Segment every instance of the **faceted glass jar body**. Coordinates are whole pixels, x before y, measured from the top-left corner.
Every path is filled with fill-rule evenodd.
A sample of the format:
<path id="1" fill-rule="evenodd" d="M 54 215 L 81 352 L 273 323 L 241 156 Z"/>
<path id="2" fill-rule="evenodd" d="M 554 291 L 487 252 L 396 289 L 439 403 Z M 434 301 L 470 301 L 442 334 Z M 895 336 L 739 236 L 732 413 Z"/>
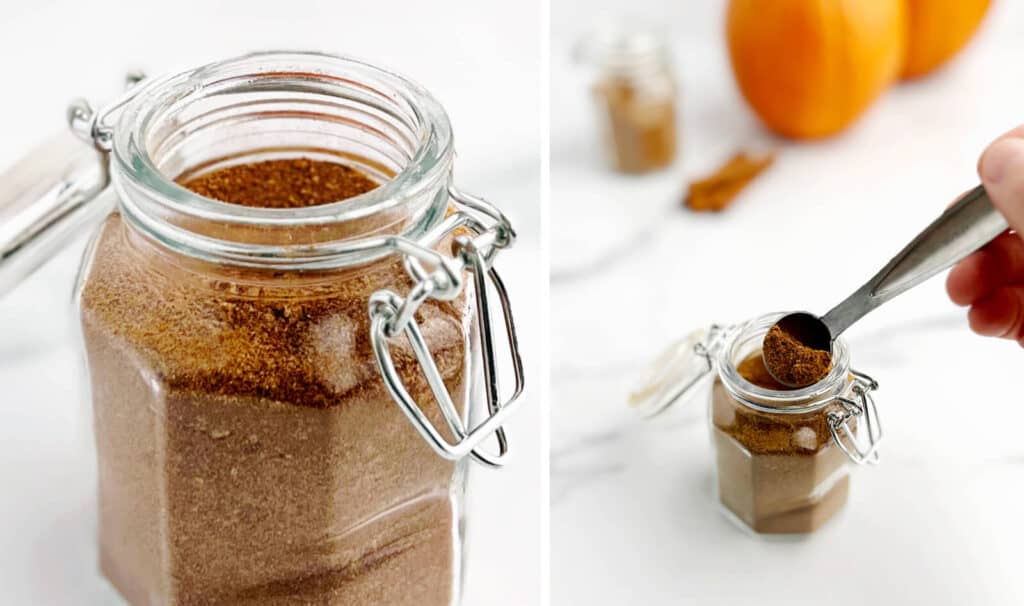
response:
<path id="1" fill-rule="evenodd" d="M 103 573 L 132 605 L 317 603 L 448 606 L 459 602 L 465 464 L 444 460 L 423 440 L 386 391 L 370 348 L 368 300 L 380 288 L 407 293 L 411 283 L 398 257 L 367 258 L 350 243 L 371 234 L 393 233 L 413 238 L 436 225 L 446 212 L 451 151 L 446 119 L 428 104 L 423 108 L 397 77 L 334 57 L 277 54 L 252 56 L 207 67 L 156 85 L 122 115 L 111 168 L 120 203 L 98 232 L 82 265 L 78 298 L 94 410 L 99 476 L 100 558 Z M 200 173 L 231 163 L 309 155 L 339 158 L 381 181 L 379 189 L 346 202 L 283 212 L 237 207 L 199 198 L 171 181 L 185 172 Z M 423 334 L 457 409 L 464 414 L 474 356 L 470 338 L 472 293 L 448 301 L 425 303 L 417 315 Z M 408 343 L 397 338 L 391 348 L 398 371 L 417 402 L 434 401 Z M 445 425 L 436 407 L 423 406 L 436 427 Z M 391 137 L 381 136 L 386 110 L 392 112 Z"/>
<path id="2" fill-rule="evenodd" d="M 743 373 L 744 361 L 759 363 L 761 339 L 776 317 L 754 320 L 726 342 L 717 360 L 718 374 L 713 385 L 710 407 L 711 432 L 716 455 L 717 491 L 720 503 L 727 515 L 755 532 L 765 534 L 797 534 L 815 531 L 845 505 L 849 489 L 849 458 L 833 439 L 829 424 L 829 413 L 838 410 L 834 397 L 848 393 L 852 385 L 846 346 L 841 340 L 835 344 L 833 371 L 820 383 L 800 390 L 786 391 L 759 386 L 756 377 Z"/>

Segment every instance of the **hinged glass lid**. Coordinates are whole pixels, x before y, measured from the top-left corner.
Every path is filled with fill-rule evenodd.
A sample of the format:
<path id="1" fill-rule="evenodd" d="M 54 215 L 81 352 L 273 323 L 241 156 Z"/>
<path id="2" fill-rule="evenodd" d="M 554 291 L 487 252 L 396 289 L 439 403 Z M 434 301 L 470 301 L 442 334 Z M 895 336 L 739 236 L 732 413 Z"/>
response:
<path id="1" fill-rule="evenodd" d="M 78 231 L 99 222 L 114 206 L 114 197 L 102 194 L 110 183 L 110 168 L 108 158 L 112 137 L 112 129 L 106 122 L 107 117 L 136 94 L 144 77 L 140 72 L 126 75 L 126 91 L 117 101 L 100 112 L 95 112 L 85 100 L 77 99 L 69 105 L 66 115 L 67 128 L 32 150 L 17 163 L 0 175 L 0 296 L 4 295 L 46 261 Z"/>
<path id="2" fill-rule="evenodd" d="M 641 386 L 630 394 L 628 402 L 647 418 L 661 413 L 677 402 L 687 399 L 697 387 L 714 374 L 717 354 L 725 344 L 727 337 L 735 328 L 713 325 L 709 328 L 696 330 L 668 347 L 654 361 L 646 379 L 642 382 Z"/>
<path id="3" fill-rule="evenodd" d="M 113 207 L 113 197 L 101 195 L 109 183 L 106 163 L 97 151 L 80 140 L 68 129 L 40 145 L 0 176 L 0 296 L 11 290 L 48 259 L 80 229 L 99 220 Z"/>

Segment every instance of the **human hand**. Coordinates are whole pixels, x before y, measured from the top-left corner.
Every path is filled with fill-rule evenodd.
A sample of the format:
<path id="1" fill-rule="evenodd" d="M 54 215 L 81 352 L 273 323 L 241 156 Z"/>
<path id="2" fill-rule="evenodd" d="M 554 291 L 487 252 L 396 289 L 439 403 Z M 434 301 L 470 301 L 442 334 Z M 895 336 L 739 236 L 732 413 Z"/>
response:
<path id="1" fill-rule="evenodd" d="M 1024 124 L 1000 137 L 987 148 L 980 158 L 978 169 L 983 184 L 996 209 L 1006 217 L 1011 229 L 956 265 L 948 275 L 946 286 L 949 297 L 955 304 L 970 307 L 968 318 L 971 329 L 981 335 L 1012 339 L 1024 346 L 1024 226 Z"/>

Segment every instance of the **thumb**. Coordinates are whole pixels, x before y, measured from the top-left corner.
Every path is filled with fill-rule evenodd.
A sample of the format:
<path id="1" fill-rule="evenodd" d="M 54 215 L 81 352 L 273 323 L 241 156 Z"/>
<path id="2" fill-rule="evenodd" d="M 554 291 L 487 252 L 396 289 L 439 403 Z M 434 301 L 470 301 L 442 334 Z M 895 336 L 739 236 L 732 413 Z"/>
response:
<path id="1" fill-rule="evenodd" d="M 1024 234 L 1024 129 L 1018 128 L 997 140 L 986 149 L 979 162 L 979 173 L 983 184 L 996 209 L 1004 215 L 1011 227 L 1019 234 Z"/>

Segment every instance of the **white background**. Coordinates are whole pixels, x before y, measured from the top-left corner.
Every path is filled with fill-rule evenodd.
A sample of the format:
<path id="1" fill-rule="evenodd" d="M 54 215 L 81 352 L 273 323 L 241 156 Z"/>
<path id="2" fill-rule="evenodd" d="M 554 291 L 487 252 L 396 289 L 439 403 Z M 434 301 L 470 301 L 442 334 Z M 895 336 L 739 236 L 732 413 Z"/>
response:
<path id="1" fill-rule="evenodd" d="M 531 387 L 522 414 L 509 425 L 515 459 L 507 471 L 475 473 L 471 479 L 469 566 L 466 603 L 515 606 L 539 603 L 541 440 L 539 318 L 542 304 L 539 235 L 539 152 L 540 8 L 534 3 L 486 3 L 461 0 L 392 3 L 285 0 L 133 2 L 35 0 L 31 2 L 4 2 L 0 12 L 0 166 L 8 166 L 34 143 L 62 127 L 65 105 L 75 95 L 99 101 L 117 94 L 124 70 L 139 66 L 155 74 L 259 49 L 300 48 L 352 54 L 401 71 L 420 81 L 442 101 L 453 121 L 458 152 L 456 179 L 462 187 L 500 204 L 512 217 L 521 236 L 520 244 L 499 261 L 516 304 Z M 77 354 L 71 342 L 70 290 L 82 243 L 76 242 L 0 304 L 0 604 L 15 606 L 119 604 L 96 574 L 94 547 L 94 465 L 87 409 L 77 395 Z"/>
<path id="2" fill-rule="evenodd" d="M 966 328 L 966 313 L 947 302 L 939 277 L 875 311 L 847 333 L 855 366 L 880 380 L 879 409 L 887 431 L 879 467 L 856 470 L 846 511 L 818 533 L 801 541 L 767 542 L 743 534 L 718 514 L 711 497 L 711 455 L 702 396 L 654 422 L 641 422 L 625 404 L 626 395 L 661 348 L 700 325 L 738 322 L 772 310 L 807 309 L 822 313 L 867 279 L 961 192 L 976 184 L 975 161 L 987 142 L 1024 120 L 1024 4 L 997 0 L 978 38 L 951 66 L 930 78 L 891 90 L 847 133 L 830 141 L 801 145 L 774 140 L 762 131 L 732 82 L 722 34 L 724 1 L 555 0 L 552 18 L 552 451 L 552 604 L 643 604 L 1011 605 L 1024 603 L 1022 500 L 1024 496 L 1024 393 L 1021 389 L 1024 350 L 1012 343 L 974 337 Z M 682 156 L 672 169 L 645 178 L 616 177 L 603 169 L 583 74 L 567 60 L 572 42 L 601 14 L 646 16 L 668 30 L 682 87 Z M 750 185 L 733 207 L 720 216 L 693 215 L 678 207 L 688 179 L 711 170 L 740 147 L 782 146 L 776 165 Z"/>

